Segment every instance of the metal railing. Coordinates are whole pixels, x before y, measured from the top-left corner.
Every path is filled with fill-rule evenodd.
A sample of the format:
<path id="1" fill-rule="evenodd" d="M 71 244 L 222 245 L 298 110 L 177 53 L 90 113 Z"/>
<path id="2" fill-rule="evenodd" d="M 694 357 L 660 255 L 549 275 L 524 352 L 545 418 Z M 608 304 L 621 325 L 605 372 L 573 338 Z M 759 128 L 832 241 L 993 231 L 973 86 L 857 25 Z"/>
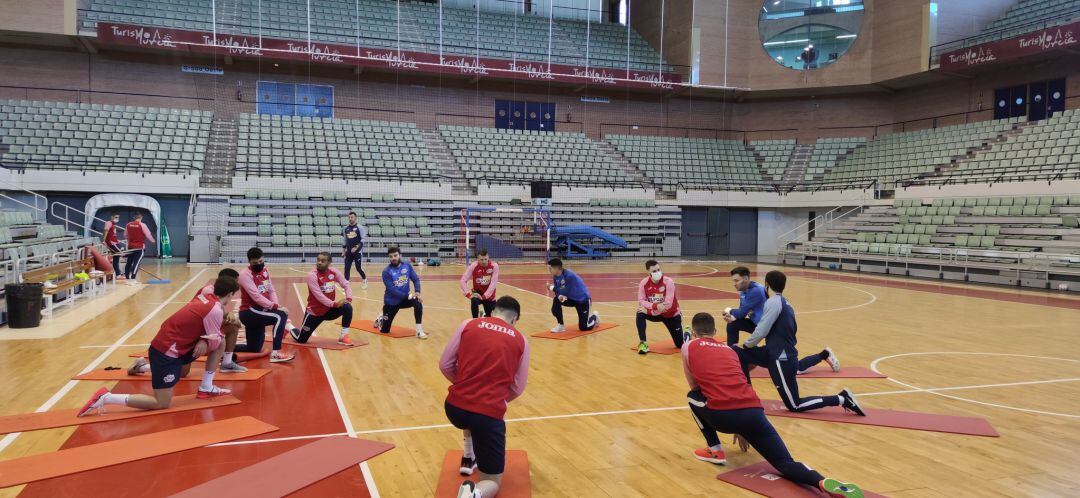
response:
<path id="1" fill-rule="evenodd" d="M 856 212 L 861 213 L 866 205 L 865 198 L 856 206 L 851 208 L 846 211 L 840 212 L 845 206 L 844 205 L 838 206 L 830 210 L 779 235 L 776 239 L 779 243 L 780 251 L 781 255 L 788 250 L 790 246 L 797 242 L 809 243 L 809 239 L 820 230 L 825 230 L 831 228 L 833 224 L 847 217 Z M 805 228 L 806 230 L 805 234 L 798 233 Z M 812 224 L 814 228 L 807 228 Z M 799 239 L 805 237 L 805 240 L 801 241 Z M 786 238 L 793 234 L 794 236 Z"/>
<path id="2" fill-rule="evenodd" d="M 932 46 L 930 52 L 929 67 L 934 68 L 939 66 L 940 56 L 944 53 L 957 49 L 1010 38 L 1054 26 L 1058 26 L 1075 19 L 1080 19 L 1080 9 L 1069 11 L 1029 22 L 1015 24 L 990 32 L 986 32 L 966 38 Z M 1009 36 L 1009 32 L 1015 33 Z"/>
<path id="3" fill-rule="evenodd" d="M 34 220 L 44 222 L 45 220 L 45 213 L 48 205 L 48 201 L 46 197 L 33 191 L 28 190 L 6 181 L 0 180 L 0 184 L 7 190 L 12 191 L 17 191 L 28 194 L 32 197 L 33 201 L 32 205 L 10 196 L 3 192 L 0 192 L 0 197 L 30 209 Z"/>

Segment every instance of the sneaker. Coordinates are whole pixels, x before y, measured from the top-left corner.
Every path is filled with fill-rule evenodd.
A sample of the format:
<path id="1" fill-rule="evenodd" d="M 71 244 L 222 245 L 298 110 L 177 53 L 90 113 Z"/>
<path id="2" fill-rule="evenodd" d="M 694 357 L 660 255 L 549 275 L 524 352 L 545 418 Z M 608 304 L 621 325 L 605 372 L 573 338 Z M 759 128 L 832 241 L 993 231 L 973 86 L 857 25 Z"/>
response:
<path id="1" fill-rule="evenodd" d="M 726 464 L 726 458 L 725 454 L 722 450 L 714 452 L 710 448 L 694 449 L 693 456 L 699 460 L 715 464 L 722 465 Z"/>
<path id="2" fill-rule="evenodd" d="M 637 349 L 639 355 L 645 355 L 649 353 L 649 348 L 648 344 L 644 341 L 641 341 Z"/>
<path id="3" fill-rule="evenodd" d="M 345 333 L 340 335 L 338 341 L 337 341 L 339 345 L 349 346 L 353 346 L 355 345 L 351 339 L 349 334 Z"/>
<path id="4" fill-rule="evenodd" d="M 136 375 L 140 375 L 144 373 L 142 369 L 149 363 L 146 358 L 141 357 L 136 359 L 134 363 L 127 371 L 128 375 L 134 376 Z"/>
<path id="5" fill-rule="evenodd" d="M 79 417 L 87 416 L 94 411 L 98 411 L 99 413 L 103 413 L 104 402 L 105 396 L 110 393 L 106 388 L 102 387 L 93 394 L 80 410 L 77 415 Z"/>
<path id="6" fill-rule="evenodd" d="M 843 396 L 844 400 L 842 405 L 843 409 L 853 412 L 859 416 L 865 417 L 866 413 L 861 408 L 854 395 L 849 389 L 845 388 L 838 395 Z"/>
<path id="7" fill-rule="evenodd" d="M 836 498 L 863 498 L 864 494 L 857 484 L 845 483 L 835 479 L 827 478 L 819 482 L 819 489 L 831 497 Z"/>
<path id="8" fill-rule="evenodd" d="M 222 396 L 231 394 L 231 389 L 221 388 L 213 384 L 210 388 L 205 390 L 201 387 L 199 387 L 197 392 L 196 399 L 210 399 Z"/>
<path id="9" fill-rule="evenodd" d="M 428 339 L 429 335 L 423 332 L 422 326 L 421 325 L 417 325 L 416 332 L 416 337 L 419 339 L 424 340 Z"/>
<path id="10" fill-rule="evenodd" d="M 373 321 L 373 328 L 383 333 L 387 333 L 390 331 L 382 331 L 382 327 L 383 323 L 386 318 L 386 315 L 381 315 Z"/>
<path id="11" fill-rule="evenodd" d="M 295 353 L 287 353 L 282 350 L 276 350 L 271 352 L 270 359 L 270 363 L 289 362 L 295 359 Z"/>
<path id="12" fill-rule="evenodd" d="M 477 468 L 477 464 L 475 458 L 469 458 L 463 456 L 460 464 L 459 471 L 460 475 L 468 476 L 473 474 L 473 473 Z"/>
<path id="13" fill-rule="evenodd" d="M 114 280 L 119 281 L 125 281 L 126 279 L 127 278 L 123 275 L 116 275 L 114 278 Z"/>
<path id="14" fill-rule="evenodd" d="M 599 326 L 600 322 L 600 316 L 599 312 L 592 312 L 590 315 L 590 321 L 592 322 L 592 326 L 595 327 Z"/>
<path id="15" fill-rule="evenodd" d="M 830 366 L 832 369 L 832 371 L 838 373 L 841 369 L 840 362 L 838 358 L 834 352 L 828 346 L 823 349 L 828 353 L 828 357 L 824 359 Z"/>
<path id="16" fill-rule="evenodd" d="M 226 373 L 242 373 L 248 370 L 247 368 L 238 364 L 234 360 L 226 363 L 222 363 L 219 369 L 219 372 Z"/>
<path id="17" fill-rule="evenodd" d="M 361 281 L 361 283 L 360 288 L 366 290 L 368 287 L 368 283 L 366 279 L 365 279 Z"/>
<path id="18" fill-rule="evenodd" d="M 474 482 L 470 480 L 464 480 L 461 485 L 456 496 L 458 498 L 473 498 L 475 492 L 476 486 Z"/>
<path id="19" fill-rule="evenodd" d="M 550 332 L 555 333 L 561 333 L 566 331 L 565 326 L 562 324 L 557 324 L 556 326 L 551 329 L 550 328 Z"/>
<path id="20" fill-rule="evenodd" d="M 297 328 L 294 328 L 290 330 L 290 334 L 292 337 L 294 341 L 299 342 L 301 335 L 301 330 Z"/>
<path id="21" fill-rule="evenodd" d="M 688 342 L 693 339 L 692 332 L 692 328 L 689 326 L 685 326 L 683 329 L 683 342 L 684 344 Z"/>

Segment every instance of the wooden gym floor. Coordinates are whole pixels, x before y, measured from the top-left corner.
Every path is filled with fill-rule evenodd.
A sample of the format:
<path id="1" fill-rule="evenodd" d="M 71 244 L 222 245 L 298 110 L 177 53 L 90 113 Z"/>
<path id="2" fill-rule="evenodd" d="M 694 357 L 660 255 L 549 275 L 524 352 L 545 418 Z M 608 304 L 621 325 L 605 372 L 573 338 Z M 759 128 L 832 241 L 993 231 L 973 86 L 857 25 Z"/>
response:
<path id="1" fill-rule="evenodd" d="M 832 394 L 851 387 L 864 406 L 987 418 L 1001 434 L 999 439 L 782 418 L 772 419 L 794 456 L 826 475 L 848 480 L 888 496 L 1078 496 L 1080 490 L 1080 299 L 1062 294 L 789 268 L 788 297 L 797 312 L 801 353 L 811 353 L 830 345 L 846 366 L 875 367 L 891 379 L 802 379 L 803 393 Z M 395 444 L 396 448 L 359 469 L 348 470 L 297 495 L 334 496 L 372 496 L 432 496 L 445 451 L 460 447 L 460 432 L 448 426 L 442 408 L 447 383 L 437 369 L 438 357 L 450 334 L 468 315 L 468 303 L 457 291 L 461 265 L 422 268 L 426 340 L 385 338 L 353 331 L 371 344 L 347 351 L 302 350 L 295 364 L 271 366 L 275 371 L 261 382 L 227 383 L 245 403 L 210 413 L 174 414 L 72 428 L 41 431 L 0 438 L 0 460 L 203 422 L 226 415 L 249 414 L 282 428 L 245 444 L 216 446 L 0 491 L 0 496 L 145 496 L 169 494 L 289 449 L 324 434 L 347 433 Z M 508 448 L 528 451 L 534 496 L 754 496 L 713 478 L 722 468 L 694 460 L 689 452 L 704 443 L 685 406 L 686 387 L 678 355 L 636 355 L 634 320 L 636 284 L 644 275 L 641 262 L 582 262 L 568 263 L 589 285 L 604 322 L 620 324 L 614 329 L 568 341 L 531 338 L 532 362 L 527 392 L 508 409 Z M 0 341 L 0 415 L 79 407 L 103 382 L 72 382 L 70 377 L 87 367 L 128 366 L 130 353 L 142 351 L 164 319 L 183 304 L 219 267 L 148 264 L 173 280 L 171 284 L 150 286 L 94 321 L 59 339 Z M 676 278 L 685 322 L 698 311 L 716 312 L 738 300 L 730 285 L 730 263 L 664 263 L 664 272 Z M 519 329 L 530 334 L 551 328 L 550 299 L 542 295 L 546 268 L 541 265 L 503 265 L 499 294 L 515 295 L 524 307 Z M 311 266 L 271 266 L 275 285 L 297 324 L 302 317 L 303 277 Z M 354 284 L 357 320 L 372 320 L 381 306 L 380 262 L 365 267 L 376 277 L 367 291 Z M 743 454 L 728 445 L 728 470 L 761 461 L 755 452 Z M 769 381 L 754 381 L 761 398 L 778 398 Z M 149 390 L 148 383 L 120 382 L 118 392 Z M 660 324 L 649 324 L 650 340 L 668 336 Z M 412 327 L 412 314 L 405 310 L 395 324 Z M 750 265 L 758 282 L 771 266 Z M 332 337 L 337 326 L 326 323 L 318 334 Z"/>

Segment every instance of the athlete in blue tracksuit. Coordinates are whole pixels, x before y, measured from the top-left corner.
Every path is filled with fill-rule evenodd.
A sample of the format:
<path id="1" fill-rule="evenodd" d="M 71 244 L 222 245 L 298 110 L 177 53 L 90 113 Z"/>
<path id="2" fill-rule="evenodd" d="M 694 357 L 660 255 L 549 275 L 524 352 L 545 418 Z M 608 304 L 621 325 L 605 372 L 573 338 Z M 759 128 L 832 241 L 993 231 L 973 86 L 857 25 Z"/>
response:
<path id="1" fill-rule="evenodd" d="M 766 298 L 765 288 L 750 279 L 751 274 L 748 268 L 740 266 L 731 270 L 734 288 L 740 293 L 740 307 L 731 310 L 730 314 L 722 315 L 727 324 L 726 330 L 728 346 L 738 343 L 739 331 L 753 332 L 761 318 Z"/>
<path id="2" fill-rule="evenodd" d="M 796 344 L 797 325 L 793 308 L 781 295 L 786 286 L 786 275 L 779 271 L 774 270 L 767 273 L 765 280 L 767 285 L 775 294 L 766 301 L 759 325 L 751 336 L 740 346 L 735 348 L 743 365 L 744 372 L 749 380 L 749 369 L 751 365 L 767 368 L 774 384 L 787 409 L 794 412 L 802 412 L 832 406 L 840 406 L 861 416 L 865 416 L 851 392 L 845 388 L 838 395 L 800 397 L 796 376 L 800 366 Z M 757 346 L 760 340 L 767 338 L 765 346 Z M 808 357 L 808 361 L 817 362 L 821 359 Z"/>
<path id="3" fill-rule="evenodd" d="M 367 283 L 366 274 L 362 268 L 363 246 L 363 241 L 367 236 L 365 227 L 357 225 L 357 213 L 350 211 L 348 215 L 348 220 L 349 224 L 342 231 L 343 239 L 344 276 L 347 281 L 350 277 L 350 271 L 354 263 L 365 287 Z"/>
<path id="4" fill-rule="evenodd" d="M 393 246 L 386 251 L 391 263 L 382 271 L 382 279 L 385 286 L 383 314 L 374 321 L 373 327 L 383 333 L 389 333 L 396 314 L 402 309 L 413 308 L 416 327 L 417 337 L 421 339 L 427 339 L 428 335 L 423 332 L 422 325 L 423 307 L 420 294 L 421 288 L 419 276 L 410 264 L 402 260 L 399 247 Z M 413 288 L 410 292 L 410 283 Z"/>
<path id="5" fill-rule="evenodd" d="M 553 258 L 548 263 L 549 271 L 553 277 L 553 284 L 548 288 L 555 293 L 551 311 L 558 324 L 551 331 L 556 333 L 565 331 L 562 307 L 573 307 L 577 311 L 578 319 L 578 327 L 580 331 L 590 331 L 599 324 L 599 314 L 595 312 L 590 312 L 591 300 L 589 292 L 582 279 L 574 272 L 564 268 L 561 259 Z"/>

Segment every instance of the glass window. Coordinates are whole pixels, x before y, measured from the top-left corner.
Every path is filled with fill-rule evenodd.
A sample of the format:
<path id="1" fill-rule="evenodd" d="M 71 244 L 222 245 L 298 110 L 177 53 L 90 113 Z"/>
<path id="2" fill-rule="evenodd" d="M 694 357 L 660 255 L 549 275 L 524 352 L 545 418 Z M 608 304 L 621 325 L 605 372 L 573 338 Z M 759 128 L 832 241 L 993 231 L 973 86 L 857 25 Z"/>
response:
<path id="1" fill-rule="evenodd" d="M 826 66 L 841 58 L 857 39 L 863 16 L 863 0 L 765 0 L 759 18 L 759 32 L 763 48 L 771 59 L 782 66 L 798 70 L 811 70 Z"/>

